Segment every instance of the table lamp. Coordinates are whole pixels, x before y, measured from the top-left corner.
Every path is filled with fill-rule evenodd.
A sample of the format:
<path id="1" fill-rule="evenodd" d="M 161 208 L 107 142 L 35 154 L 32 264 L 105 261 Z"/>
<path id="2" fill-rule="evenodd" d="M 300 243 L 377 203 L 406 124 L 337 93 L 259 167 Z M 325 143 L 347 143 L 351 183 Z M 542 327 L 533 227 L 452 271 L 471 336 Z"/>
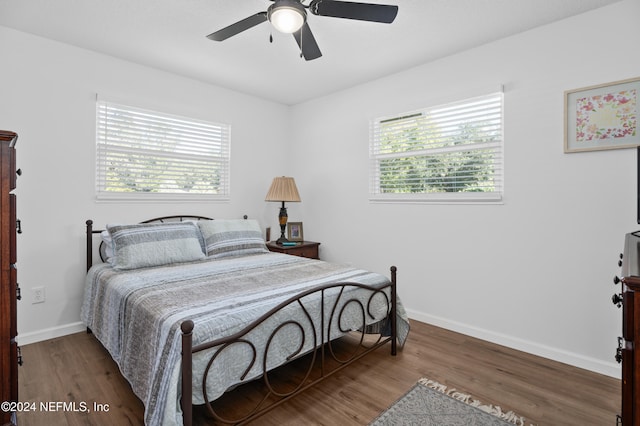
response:
<path id="1" fill-rule="evenodd" d="M 275 177 L 265 198 L 265 201 L 276 202 L 280 202 L 282 203 L 279 214 L 279 221 L 281 232 L 281 237 L 275 242 L 281 245 L 283 243 L 288 241 L 285 236 L 285 230 L 288 217 L 285 202 L 299 202 L 301 201 L 294 179 L 295 178 L 282 176 L 283 177 Z"/>

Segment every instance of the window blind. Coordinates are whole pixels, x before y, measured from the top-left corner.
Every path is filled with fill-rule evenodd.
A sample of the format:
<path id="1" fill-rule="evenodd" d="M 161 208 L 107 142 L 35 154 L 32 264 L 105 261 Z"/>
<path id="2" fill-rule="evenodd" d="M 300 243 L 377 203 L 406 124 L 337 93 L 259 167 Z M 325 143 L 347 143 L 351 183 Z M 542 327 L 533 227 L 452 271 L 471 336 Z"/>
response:
<path id="1" fill-rule="evenodd" d="M 97 106 L 96 190 L 98 199 L 133 199 L 137 200 L 158 199 L 229 199 L 230 125 L 213 123 L 118 104 L 98 99 Z"/>
<path id="2" fill-rule="evenodd" d="M 370 132 L 370 199 L 375 200 L 474 201 L 501 201 L 503 188 L 503 94 L 497 93 L 481 97 L 404 114 L 372 120 Z"/>

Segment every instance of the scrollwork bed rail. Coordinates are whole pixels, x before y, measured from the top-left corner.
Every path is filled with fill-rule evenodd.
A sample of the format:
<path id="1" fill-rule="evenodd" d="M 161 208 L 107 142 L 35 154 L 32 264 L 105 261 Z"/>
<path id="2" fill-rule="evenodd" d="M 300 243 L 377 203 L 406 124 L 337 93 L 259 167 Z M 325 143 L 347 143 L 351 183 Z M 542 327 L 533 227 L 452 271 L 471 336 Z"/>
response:
<path id="1" fill-rule="evenodd" d="M 243 424 L 260 416 L 351 364 L 370 352 L 390 342 L 391 346 L 391 355 L 395 356 L 397 351 L 396 299 L 396 266 L 391 266 L 391 282 L 383 287 L 373 287 L 357 283 L 346 283 L 330 284 L 306 291 L 281 303 L 259 318 L 241 331 L 230 336 L 194 346 L 192 340 L 194 324 L 191 320 L 184 321 L 181 326 L 182 334 L 182 393 L 181 402 L 185 426 L 192 426 L 193 409 L 192 405 L 193 355 L 217 347 L 217 351 L 209 357 L 201 386 L 207 411 L 217 421 L 228 424 Z M 245 375 L 257 361 L 261 361 L 262 368 L 260 378 L 264 383 L 267 392 L 255 406 L 239 417 L 231 419 L 219 414 L 207 399 L 207 384 L 208 372 L 218 356 L 225 350 L 235 344 L 244 344 L 251 348 L 253 356 L 245 371 Z M 245 338 L 248 333 L 291 305 L 297 305 L 304 311 L 306 319 L 311 327 L 314 350 L 309 355 L 308 367 L 302 378 L 293 390 L 285 392 L 278 391 L 272 385 L 269 378 L 268 361 L 270 342 L 283 327 L 292 326 L 300 330 L 302 338 L 292 350 L 288 362 L 300 356 L 307 338 L 303 325 L 296 321 L 286 321 L 274 327 L 269 336 L 262 360 L 257 359 L 257 350 L 251 341 Z M 357 332 L 360 337 L 355 349 L 347 359 L 339 358 L 333 349 L 333 340 L 331 335 L 336 323 L 340 333 L 344 334 L 353 330 L 341 329 L 340 320 L 346 308 L 355 305 L 362 313 L 362 323 Z M 365 345 L 364 340 L 366 332 L 366 318 L 374 319 L 370 312 L 370 306 L 376 296 L 382 297 L 388 308 L 386 317 L 389 321 L 389 332 L 387 336 L 380 334 L 375 342 Z M 317 301 L 313 296 L 318 296 L 320 301 L 320 315 L 312 316 L 306 308 L 302 299 L 309 298 Z M 360 299 L 347 295 L 347 288 L 358 288 L 370 293 L 364 305 Z M 335 289 L 339 293 L 335 300 L 330 301 L 326 294 Z M 328 359 L 335 361 L 332 368 L 328 369 Z M 311 379 L 313 371 L 320 374 Z M 274 398 L 267 406 L 264 401 Z M 326 317 L 326 307 L 331 310 Z M 318 336 L 316 330 L 320 330 L 322 336 Z M 315 363 L 319 357 L 319 368 Z M 388 287 L 390 295 L 384 292 Z"/>

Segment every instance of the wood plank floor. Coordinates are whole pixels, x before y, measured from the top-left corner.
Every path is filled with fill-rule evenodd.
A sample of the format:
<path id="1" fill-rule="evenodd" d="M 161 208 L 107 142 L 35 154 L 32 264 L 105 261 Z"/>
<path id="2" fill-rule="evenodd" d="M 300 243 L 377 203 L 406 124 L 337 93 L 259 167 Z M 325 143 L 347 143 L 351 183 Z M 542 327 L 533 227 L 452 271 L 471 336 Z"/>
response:
<path id="1" fill-rule="evenodd" d="M 526 418 L 527 424 L 546 425 L 613 425 L 620 406 L 620 381 L 615 379 L 496 345 L 412 320 L 412 329 L 406 347 L 395 357 L 391 357 L 386 348 L 382 348 L 255 421 L 256 425 L 366 425 L 410 388 L 420 377 L 427 377 L 469 394 L 485 403 L 499 405 L 505 411 L 512 410 Z M 79 333 L 22 347 L 24 366 L 20 368 L 20 401 L 39 404 L 36 411 L 18 413 L 19 426 L 81 425 L 143 425 L 143 406 L 120 374 L 116 365 L 93 335 Z M 79 411 L 69 411 L 69 407 L 52 405 L 53 410 L 44 413 L 39 406 L 41 402 L 75 402 Z M 90 413 L 82 412 L 82 403 L 86 403 Z M 94 411 L 94 403 L 102 404 L 102 410 Z"/>

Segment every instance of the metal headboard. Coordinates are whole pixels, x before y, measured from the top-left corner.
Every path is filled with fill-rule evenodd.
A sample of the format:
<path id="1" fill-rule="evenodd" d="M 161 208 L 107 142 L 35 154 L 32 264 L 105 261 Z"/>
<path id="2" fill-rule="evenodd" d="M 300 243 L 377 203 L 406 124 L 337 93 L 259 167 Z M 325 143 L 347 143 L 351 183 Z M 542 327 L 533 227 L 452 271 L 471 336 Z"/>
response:
<path id="1" fill-rule="evenodd" d="M 93 221 L 90 219 L 86 221 L 86 267 L 87 271 L 90 269 L 93 263 L 93 235 L 101 233 L 104 229 L 93 230 Z M 140 222 L 141 223 L 154 223 L 179 222 L 186 221 L 209 220 L 214 220 L 211 218 L 198 215 L 173 215 L 169 216 L 166 216 L 150 219 Z M 104 262 L 105 260 L 103 256 L 103 249 L 104 242 L 101 241 L 99 248 L 100 259 Z M 248 219 L 248 215 L 244 215 L 243 218 Z"/>

